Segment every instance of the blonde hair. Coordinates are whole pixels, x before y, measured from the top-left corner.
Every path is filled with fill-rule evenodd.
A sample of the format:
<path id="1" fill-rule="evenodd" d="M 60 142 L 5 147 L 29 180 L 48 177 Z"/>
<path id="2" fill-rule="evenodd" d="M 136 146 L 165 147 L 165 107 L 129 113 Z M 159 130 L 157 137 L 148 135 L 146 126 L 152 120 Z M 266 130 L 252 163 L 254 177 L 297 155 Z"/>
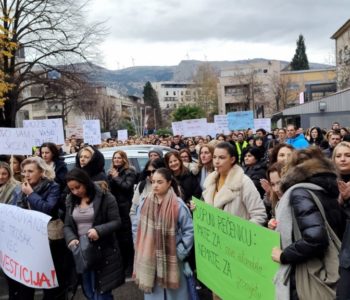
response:
<path id="1" fill-rule="evenodd" d="M 55 172 L 53 168 L 47 164 L 46 163 L 41 157 L 32 157 L 25 159 L 21 164 L 21 170 L 23 170 L 24 166 L 28 165 L 29 164 L 35 164 L 39 170 L 41 170 L 43 174 L 42 173 L 42 177 L 50 180 L 54 180 L 55 176 Z"/>
<path id="2" fill-rule="evenodd" d="M 333 151 L 332 158 L 333 162 L 335 159 L 335 157 L 337 152 L 340 147 L 346 147 L 350 149 L 350 142 L 343 141 L 338 144 L 336 146 Z"/>

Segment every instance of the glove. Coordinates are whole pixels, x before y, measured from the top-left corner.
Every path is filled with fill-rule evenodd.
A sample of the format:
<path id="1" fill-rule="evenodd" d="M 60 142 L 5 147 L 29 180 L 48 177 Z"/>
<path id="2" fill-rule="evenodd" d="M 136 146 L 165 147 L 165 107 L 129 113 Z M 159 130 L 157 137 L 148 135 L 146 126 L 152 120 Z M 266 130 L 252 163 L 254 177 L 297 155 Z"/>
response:
<path id="1" fill-rule="evenodd" d="M 193 276 L 193 273 L 190 266 L 188 262 L 184 262 L 183 267 L 183 272 L 186 277 L 190 277 Z"/>
<path id="2" fill-rule="evenodd" d="M 180 261 L 183 261 L 187 256 L 187 252 L 182 243 L 179 243 L 177 246 L 177 256 Z"/>

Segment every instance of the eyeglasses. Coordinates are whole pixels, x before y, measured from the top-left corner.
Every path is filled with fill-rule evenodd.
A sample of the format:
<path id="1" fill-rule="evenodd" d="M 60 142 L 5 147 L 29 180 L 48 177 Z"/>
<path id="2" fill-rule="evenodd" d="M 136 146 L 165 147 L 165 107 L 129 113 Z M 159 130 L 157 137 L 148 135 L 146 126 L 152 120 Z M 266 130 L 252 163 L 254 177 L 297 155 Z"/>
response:
<path id="1" fill-rule="evenodd" d="M 156 171 L 157 170 L 147 170 L 146 173 L 147 176 L 153 175 Z"/>

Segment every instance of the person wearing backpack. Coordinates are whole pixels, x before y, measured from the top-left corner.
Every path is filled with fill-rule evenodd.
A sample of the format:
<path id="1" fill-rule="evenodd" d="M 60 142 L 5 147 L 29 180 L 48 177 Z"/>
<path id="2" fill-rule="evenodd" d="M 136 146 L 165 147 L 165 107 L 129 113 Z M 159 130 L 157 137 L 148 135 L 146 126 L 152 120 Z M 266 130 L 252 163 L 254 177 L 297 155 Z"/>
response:
<path id="1" fill-rule="evenodd" d="M 272 248 L 272 259 L 281 264 L 275 279 L 276 291 L 276 299 L 324 300 L 335 299 L 335 291 L 337 282 L 339 278 L 338 271 L 338 257 L 340 242 L 345 226 L 345 217 L 338 203 L 339 190 L 337 184 L 337 174 L 333 163 L 324 157 L 321 151 L 316 148 L 308 148 L 294 152 L 290 162 L 282 174 L 281 185 L 282 196 L 276 209 L 276 217 L 277 225 L 276 230 L 280 232 L 282 249 Z M 328 238 L 333 233 L 334 242 Z M 314 272 L 316 268 L 319 272 Z"/>

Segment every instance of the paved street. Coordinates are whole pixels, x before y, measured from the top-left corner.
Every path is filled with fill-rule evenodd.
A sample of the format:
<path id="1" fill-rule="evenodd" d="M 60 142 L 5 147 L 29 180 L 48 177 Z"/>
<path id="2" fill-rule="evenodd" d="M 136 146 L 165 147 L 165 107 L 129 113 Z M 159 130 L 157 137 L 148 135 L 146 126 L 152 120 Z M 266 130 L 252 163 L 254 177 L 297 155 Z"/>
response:
<path id="1" fill-rule="evenodd" d="M 113 292 L 115 299 L 129 300 L 143 300 L 143 293 L 137 288 L 133 282 L 130 281 L 125 284 Z M 8 300 L 7 291 L 7 284 L 1 272 L 0 279 L 0 300 Z M 199 291 L 199 295 L 201 300 L 207 300 L 212 299 L 211 295 L 209 291 L 204 289 Z M 80 287 L 74 300 L 84 300 L 85 298 L 82 292 Z M 42 296 L 41 290 L 36 293 L 36 300 L 41 300 Z"/>

